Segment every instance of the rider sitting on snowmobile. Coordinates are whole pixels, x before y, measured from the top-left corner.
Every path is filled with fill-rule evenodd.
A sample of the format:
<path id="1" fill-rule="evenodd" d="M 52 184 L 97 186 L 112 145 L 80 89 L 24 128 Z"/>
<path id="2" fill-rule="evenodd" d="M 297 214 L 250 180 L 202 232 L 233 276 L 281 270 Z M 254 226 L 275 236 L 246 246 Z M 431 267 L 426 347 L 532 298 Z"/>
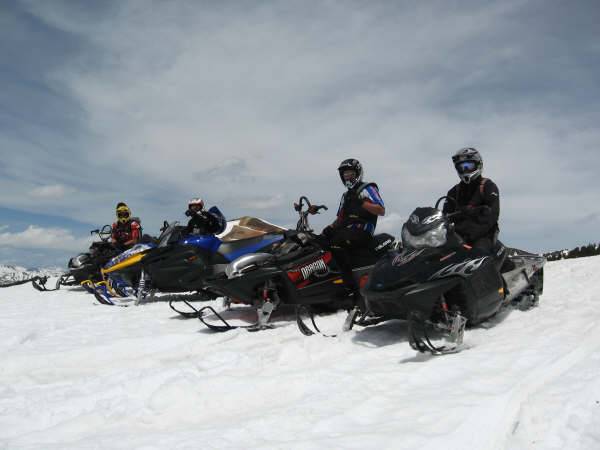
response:
<path id="1" fill-rule="evenodd" d="M 116 209 L 117 222 L 112 224 L 112 232 L 111 241 L 114 246 L 121 249 L 127 249 L 139 242 L 141 235 L 141 227 L 139 221 L 139 219 L 131 217 L 131 212 L 128 206 L 122 202 L 118 202 Z"/>
<path id="2" fill-rule="evenodd" d="M 216 206 L 211 207 L 208 211 L 204 210 L 204 201 L 200 198 L 192 198 L 188 204 L 188 209 L 185 214 L 190 217 L 186 231 L 189 234 L 198 234 L 205 235 L 222 233 L 226 227 L 226 220 L 224 216 Z"/>
<path id="3" fill-rule="evenodd" d="M 344 283 L 349 295 L 359 296 L 358 288 L 352 276 L 353 258 L 356 254 L 375 247 L 373 236 L 377 222 L 378 216 L 385 215 L 385 208 L 376 183 L 363 183 L 363 167 L 357 159 L 345 159 L 338 168 L 340 179 L 348 189 L 342 196 L 336 219 L 332 224 L 324 228 L 320 239 L 331 251 L 342 272 Z M 309 210 L 313 214 L 317 211 Z M 313 204 L 312 209 L 317 209 Z"/>
<path id="4" fill-rule="evenodd" d="M 486 250 L 491 251 L 496 243 L 499 230 L 498 223 L 500 209 L 499 194 L 498 188 L 492 180 L 481 176 L 483 163 L 480 153 L 474 148 L 462 148 L 452 156 L 452 160 L 461 182 L 453 187 L 448 192 L 446 201 L 443 208 L 444 214 L 459 213 L 448 218 L 454 225 L 454 229 L 465 241 L 468 245 Z"/>

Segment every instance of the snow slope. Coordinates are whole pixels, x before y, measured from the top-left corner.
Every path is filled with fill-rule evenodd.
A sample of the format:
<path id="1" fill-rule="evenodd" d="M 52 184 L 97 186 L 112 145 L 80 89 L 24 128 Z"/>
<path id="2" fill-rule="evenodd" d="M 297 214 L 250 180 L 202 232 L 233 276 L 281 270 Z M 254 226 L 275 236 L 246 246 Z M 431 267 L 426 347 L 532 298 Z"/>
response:
<path id="1" fill-rule="evenodd" d="M 21 266 L 5 265 L 0 265 L 0 285 L 31 278 L 35 276 L 58 276 L 66 270 L 64 269 L 57 268 L 35 269 L 27 269 Z"/>
<path id="2" fill-rule="evenodd" d="M 458 354 L 435 357 L 418 355 L 407 345 L 405 323 L 393 321 L 333 338 L 301 336 L 294 323 L 280 318 L 277 329 L 253 333 L 240 330 L 217 334 L 203 330 L 199 321 L 181 319 L 162 302 L 125 308 L 97 305 L 92 296 L 74 288 L 48 293 L 37 292 L 29 285 L 0 289 L 0 449 L 230 449 L 253 448 L 278 449 L 600 449 L 600 298 L 600 256 L 547 263 L 545 293 L 538 308 L 526 312 L 512 311 L 466 333 L 465 340 L 470 348 Z M 321 324 L 330 331 L 342 325 L 343 313 L 322 318 Z"/>

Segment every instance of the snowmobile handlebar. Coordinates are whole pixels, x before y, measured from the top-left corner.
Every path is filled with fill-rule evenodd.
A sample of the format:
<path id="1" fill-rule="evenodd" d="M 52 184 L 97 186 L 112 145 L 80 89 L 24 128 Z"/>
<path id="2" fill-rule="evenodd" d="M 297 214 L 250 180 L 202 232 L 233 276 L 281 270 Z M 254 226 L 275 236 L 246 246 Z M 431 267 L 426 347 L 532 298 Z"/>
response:
<path id="1" fill-rule="evenodd" d="M 453 197 L 447 196 L 442 196 L 436 201 L 435 206 L 436 209 L 439 209 L 439 205 L 442 200 L 448 200 L 454 203 L 456 211 L 449 213 L 445 214 L 446 218 L 454 217 L 461 215 L 471 216 L 476 215 L 484 215 L 488 214 L 491 210 L 490 206 L 485 205 L 477 206 L 473 207 L 473 206 L 458 207 L 457 202 Z"/>
<path id="2" fill-rule="evenodd" d="M 299 203 L 294 203 L 294 209 L 299 212 L 302 212 L 304 204 L 305 202 L 308 208 L 307 211 L 308 212 L 312 214 L 318 214 L 320 209 L 328 210 L 327 206 L 323 205 L 312 205 L 311 203 L 306 196 L 301 196 L 298 202 Z"/>
<path id="3" fill-rule="evenodd" d="M 312 205 L 306 196 L 301 196 L 298 203 L 294 203 L 294 208 L 299 214 L 299 219 L 296 228 L 297 231 L 312 231 L 312 230 L 308 222 L 308 214 L 316 214 L 322 209 L 329 209 L 324 205 Z M 305 203 L 308 209 L 304 210 L 304 205 Z"/>

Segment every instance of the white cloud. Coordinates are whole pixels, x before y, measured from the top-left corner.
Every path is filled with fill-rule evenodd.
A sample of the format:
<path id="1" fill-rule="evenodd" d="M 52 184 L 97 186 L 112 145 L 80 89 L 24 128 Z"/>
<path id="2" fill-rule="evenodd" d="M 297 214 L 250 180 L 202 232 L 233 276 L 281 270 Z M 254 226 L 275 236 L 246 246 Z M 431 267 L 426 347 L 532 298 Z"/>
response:
<path id="1" fill-rule="evenodd" d="M 0 246 L 27 249 L 47 249 L 77 251 L 82 252 L 88 248 L 91 242 L 91 238 L 75 238 L 70 231 L 59 228 L 44 228 L 33 225 L 29 225 L 24 231 L 18 232 L 9 232 L 5 231 L 7 227 L 0 228 Z"/>
<path id="2" fill-rule="evenodd" d="M 389 212 L 383 217 L 379 218 L 377 226 L 377 233 L 388 233 L 393 235 L 398 238 L 400 238 L 401 229 L 403 224 L 405 220 L 400 214 L 393 212 Z"/>
<path id="3" fill-rule="evenodd" d="M 342 190 L 335 168 L 342 159 L 355 156 L 363 161 L 366 178 L 379 184 L 387 209 L 407 215 L 417 206 L 431 205 L 458 180 L 449 160 L 453 151 L 468 144 L 480 147 L 485 160 L 485 173 L 498 183 L 502 196 L 503 233 L 514 236 L 523 231 L 519 221 L 549 226 L 578 213 L 582 191 L 592 198 L 600 193 L 593 168 L 600 162 L 595 146 L 600 137 L 595 114 L 586 117 L 560 106 L 576 84 L 569 78 L 561 85 L 554 76 L 565 72 L 575 81 L 594 76 L 587 59 L 573 60 L 575 49 L 586 46 L 589 38 L 565 47 L 559 36 L 562 20 L 544 21 L 551 8 L 540 13 L 539 23 L 528 23 L 534 18 L 532 2 L 514 0 L 503 2 L 467 2 L 456 5 L 441 1 L 426 1 L 407 6 L 407 2 L 322 2 L 311 9 L 300 3 L 247 4 L 245 8 L 216 3 L 198 9 L 196 2 L 118 2 L 102 14 L 58 2 L 27 2 L 33 15 L 77 37 L 86 46 L 79 59 L 62 64 L 47 77 L 74 97 L 82 112 L 88 139 L 79 151 L 90 164 L 64 170 L 66 179 L 82 173 L 89 185 L 71 192 L 61 214 L 102 224 L 117 201 L 125 199 L 143 219 L 149 232 L 155 232 L 150 226 L 181 212 L 188 198 L 199 194 L 231 216 L 259 213 L 269 219 L 294 217 L 289 205 L 303 193 L 316 202 L 336 207 Z M 21 199 L 15 193 L 32 189 L 0 177 L 0 204 L 16 207 L 50 208 L 35 198 Z M 399 216 L 381 220 L 379 229 L 392 231 Z M 557 192 L 571 199 L 556 212 Z M 540 27 L 554 27 L 551 47 Z M 41 166 L 54 156 L 44 149 L 39 156 Z M 550 246 L 567 234 L 543 237 Z M 21 156 L 20 169 L 31 162 Z M 564 160 L 565 148 L 574 167 Z M 6 148 L 18 148 L 18 142 L 6 144 Z"/>
<path id="4" fill-rule="evenodd" d="M 41 186 L 35 188 L 31 191 L 31 195 L 34 197 L 49 199 L 47 198 L 61 198 L 67 195 L 72 190 L 60 184 L 54 184 Z"/>

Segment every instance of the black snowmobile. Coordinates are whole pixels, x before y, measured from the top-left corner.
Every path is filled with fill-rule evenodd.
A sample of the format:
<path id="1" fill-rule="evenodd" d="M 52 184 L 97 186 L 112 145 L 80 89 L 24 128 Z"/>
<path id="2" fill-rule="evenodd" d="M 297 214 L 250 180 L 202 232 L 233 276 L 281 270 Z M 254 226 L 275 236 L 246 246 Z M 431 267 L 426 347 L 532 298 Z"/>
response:
<path id="1" fill-rule="evenodd" d="M 322 247 L 317 236 L 313 234 L 308 222 L 310 203 L 306 197 L 301 197 L 296 209 L 300 217 L 295 230 L 288 230 L 285 234 L 285 239 L 275 247 L 271 253 L 256 253 L 240 257 L 228 265 L 224 276 L 208 280 L 209 288 L 225 297 L 229 307 L 232 303 L 250 305 L 257 310 L 257 323 L 242 327 L 251 330 L 267 328 L 272 312 L 280 305 L 286 305 L 323 307 L 327 309 L 344 307 L 351 308 L 354 304 L 348 297 L 340 271 L 330 251 Z M 356 268 L 352 271 L 358 283 L 364 285 L 368 273 L 378 259 L 394 245 L 395 240 L 390 234 L 375 235 L 376 246 L 355 259 Z M 225 331 L 239 327 L 233 326 L 220 314 L 209 305 L 188 315 L 197 317 L 209 328 L 216 331 Z M 322 205 L 316 207 L 316 211 L 327 208 Z"/>
<path id="2" fill-rule="evenodd" d="M 205 287 L 205 278 L 223 273 L 228 264 L 241 255 L 258 251 L 268 252 L 282 238 L 285 229 L 268 223 L 260 219 L 246 216 L 230 222 L 230 229 L 218 237 L 214 235 L 199 235 L 189 234 L 187 227 L 175 222 L 170 224 L 165 221 L 160 236 L 153 247 L 134 248 L 111 261 L 103 268 L 102 272 L 108 283 L 95 291 L 96 298 L 103 304 L 122 304 L 135 300 L 136 304 L 147 298 L 152 299 L 156 292 L 172 294 L 177 293 L 196 292 L 190 295 L 177 295 L 172 297 L 173 301 L 212 300 L 218 296 Z M 114 297 L 125 297 L 120 300 Z"/>
<path id="3" fill-rule="evenodd" d="M 437 208 L 443 197 L 436 203 L 436 208 L 426 207 L 416 209 L 403 226 L 402 233 L 403 249 L 389 253 L 376 264 L 363 291 L 365 298 L 365 310 L 355 309 L 349 317 L 347 328 L 351 328 L 353 324 L 368 325 L 391 319 L 403 319 L 409 322 L 409 343 L 415 350 L 437 354 L 455 352 L 461 349 L 465 326 L 475 326 L 496 314 L 503 306 L 512 305 L 525 309 L 536 305 L 543 290 L 543 275 L 544 257 L 517 249 L 507 248 L 498 240 L 492 253 L 469 247 L 454 231 L 448 219 L 453 213 L 446 216 Z M 441 347 L 431 341 L 433 335 L 444 338 L 449 342 Z"/>
<path id="4" fill-rule="evenodd" d="M 92 243 L 89 248 L 89 251 L 82 253 L 71 258 L 68 263 L 68 271 L 59 277 L 56 283 L 55 289 L 59 289 L 62 286 L 72 286 L 79 285 L 86 282 L 96 282 L 102 280 L 101 270 L 102 266 L 113 257 L 120 253 L 122 250 L 114 246 L 110 241 L 112 230 L 111 225 L 105 225 L 100 229 L 95 229 L 90 232 L 91 235 L 97 235 L 100 240 Z M 32 283 L 36 289 L 45 291 L 50 290 L 45 287 L 45 279 L 42 284 Z"/>

